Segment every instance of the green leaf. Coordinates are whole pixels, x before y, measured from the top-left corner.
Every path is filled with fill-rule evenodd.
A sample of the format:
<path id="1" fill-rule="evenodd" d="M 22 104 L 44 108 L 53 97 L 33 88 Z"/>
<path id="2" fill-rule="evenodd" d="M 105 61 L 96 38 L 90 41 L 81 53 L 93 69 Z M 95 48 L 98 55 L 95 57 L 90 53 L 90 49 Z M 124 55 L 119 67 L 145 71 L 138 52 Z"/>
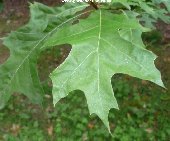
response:
<path id="1" fill-rule="evenodd" d="M 144 12 L 141 13 L 141 16 L 140 21 L 144 22 L 145 27 L 149 27 L 150 28 L 155 29 L 154 24 L 155 23 L 156 23 L 158 19 L 159 19 L 165 22 L 166 23 L 170 23 L 170 17 L 166 14 L 168 14 L 168 11 L 165 9 L 160 7 L 160 3 L 164 2 L 162 3 L 166 4 L 164 5 L 167 6 L 170 4 L 166 3 L 166 0 L 165 1 L 163 0 L 158 2 L 153 0 L 152 2 L 139 1 L 138 4 L 140 5 L 138 5 Z"/>
<path id="2" fill-rule="evenodd" d="M 166 7 L 169 12 L 170 12 L 170 1 L 168 0 L 152 0 L 154 3 L 159 4 L 163 3 Z"/>
<path id="3" fill-rule="evenodd" d="M 61 28 L 54 34 L 48 40 L 44 46 L 52 46 L 67 43 L 72 45 L 72 49 L 67 59 L 55 70 L 54 70 L 50 76 L 52 80 L 53 84 L 53 101 L 54 105 L 62 98 L 66 97 L 70 92 L 77 89 L 82 90 L 85 94 L 90 114 L 94 113 L 97 114 L 104 123 L 109 130 L 108 114 L 110 109 L 114 108 L 118 109 L 118 105 L 114 96 L 112 89 L 111 82 L 111 78 L 114 74 L 119 73 L 127 74 L 131 76 L 139 78 L 153 82 L 163 87 L 163 85 L 159 71 L 155 68 L 154 61 L 156 57 L 151 51 L 146 50 L 141 40 L 141 33 L 147 30 L 141 26 L 135 18 L 129 18 L 123 14 L 114 14 L 104 11 L 99 10 L 92 13 L 87 19 L 83 20 L 79 20 L 79 23 L 74 25 Z"/>
<path id="4" fill-rule="evenodd" d="M 36 68 L 37 59 L 44 41 L 52 34 L 58 30 L 62 26 L 70 23 L 77 15 L 75 13 L 84 9 L 88 6 L 88 4 L 82 3 L 74 3 L 76 4 L 68 3 L 61 7 L 50 8 L 46 6 L 39 3 L 35 3 L 30 5 L 31 11 L 31 18 L 28 24 L 14 32 L 11 32 L 9 36 L 5 38 L 3 43 L 10 49 L 10 56 L 8 60 L 4 64 L 0 66 L 0 109 L 3 108 L 13 92 L 18 92 L 23 93 L 31 99 L 35 103 L 42 103 L 42 96 L 44 92 L 40 83 L 38 75 Z"/>
<path id="5" fill-rule="evenodd" d="M 112 4 L 117 3 L 119 3 L 126 7 L 127 9 L 131 9 L 127 0 L 112 0 L 111 4 L 112 2 Z"/>

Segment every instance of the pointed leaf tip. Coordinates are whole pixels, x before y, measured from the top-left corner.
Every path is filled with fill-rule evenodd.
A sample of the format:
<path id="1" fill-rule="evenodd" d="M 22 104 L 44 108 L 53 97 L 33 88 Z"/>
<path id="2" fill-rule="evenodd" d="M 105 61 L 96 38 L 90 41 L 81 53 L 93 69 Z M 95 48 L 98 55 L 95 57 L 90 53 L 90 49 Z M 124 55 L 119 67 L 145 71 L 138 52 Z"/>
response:
<path id="1" fill-rule="evenodd" d="M 87 19 L 83 20 L 79 20 L 79 23 L 69 27 L 62 27 L 59 31 L 49 38 L 46 44 L 52 46 L 61 44 L 68 43 L 72 45 L 72 49 L 69 55 L 62 65 L 53 71 L 53 77 L 51 77 L 53 84 L 53 96 L 55 99 L 54 103 L 62 98 L 67 96 L 71 91 L 78 89 L 83 91 L 86 97 L 90 113 L 94 113 L 98 115 L 105 125 L 110 133 L 110 129 L 108 119 L 108 114 L 110 109 L 113 108 L 119 109 L 112 88 L 110 80 L 112 75 L 116 73 L 121 73 L 125 74 L 146 80 L 148 80 L 163 86 L 163 83 L 155 81 L 160 79 L 160 74 L 156 68 L 154 64 L 155 55 L 146 49 L 142 41 L 141 36 L 143 29 L 139 23 L 135 18 L 129 18 L 122 14 L 113 14 L 106 11 L 101 10 L 97 10 L 90 15 Z"/>

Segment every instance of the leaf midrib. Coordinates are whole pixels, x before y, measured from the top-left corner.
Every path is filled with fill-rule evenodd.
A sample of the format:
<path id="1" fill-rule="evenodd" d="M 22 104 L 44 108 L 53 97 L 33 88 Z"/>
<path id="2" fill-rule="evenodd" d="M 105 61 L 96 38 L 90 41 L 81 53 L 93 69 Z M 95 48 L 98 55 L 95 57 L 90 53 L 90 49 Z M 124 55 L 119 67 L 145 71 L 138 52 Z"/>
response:
<path id="1" fill-rule="evenodd" d="M 99 95 L 101 106 L 102 109 L 101 109 L 103 112 L 104 113 L 103 103 L 102 100 L 100 90 L 100 62 L 99 51 L 101 36 L 101 32 L 102 18 L 101 9 L 100 11 L 99 26 L 99 30 L 98 41 L 98 45 L 96 50 L 97 54 L 97 63 L 98 67 L 97 78 L 98 79 L 97 84 L 98 82 L 97 91 L 98 95 Z"/>
<path id="2" fill-rule="evenodd" d="M 66 83 L 68 82 L 71 77 L 73 77 L 73 73 L 74 75 L 75 73 L 82 64 L 87 60 L 89 56 L 96 52 L 97 54 L 97 66 L 98 64 L 97 73 L 97 93 L 99 94 L 100 100 L 102 111 L 104 111 L 102 100 L 100 92 L 100 59 L 99 55 L 100 57 L 99 51 L 101 36 L 102 19 L 101 11 L 100 9 L 99 24 L 99 26 L 96 26 L 92 28 L 88 29 L 89 30 L 87 31 L 92 30 L 95 28 L 99 27 L 98 39 L 97 44 L 97 48 L 88 54 L 82 62 L 76 67 L 68 78 L 68 79 L 65 80 L 61 86 L 60 89 L 59 93 L 61 93 L 61 91 Z M 64 64 L 63 62 L 62 66 Z M 59 67 L 61 67 L 60 65 Z"/>

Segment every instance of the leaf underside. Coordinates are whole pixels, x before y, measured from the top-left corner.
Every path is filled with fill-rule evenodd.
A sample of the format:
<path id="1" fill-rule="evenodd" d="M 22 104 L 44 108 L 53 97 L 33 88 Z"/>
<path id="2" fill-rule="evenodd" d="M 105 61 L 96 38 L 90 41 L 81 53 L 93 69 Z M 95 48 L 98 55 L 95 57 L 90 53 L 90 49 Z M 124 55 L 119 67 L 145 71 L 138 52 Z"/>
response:
<path id="1" fill-rule="evenodd" d="M 50 35 L 58 30 L 61 26 L 69 24 L 76 17 L 75 13 L 84 9 L 89 5 L 85 3 L 78 3 L 74 4 L 69 3 L 62 6 L 63 7 L 58 7 L 50 8 L 46 6 L 39 3 L 35 3 L 30 5 L 31 13 L 31 18 L 28 24 L 21 28 L 16 31 L 10 33 L 9 37 L 4 38 L 3 44 L 10 49 L 10 57 L 5 63 L 0 66 L 0 109 L 2 109 L 12 94 L 12 93 L 17 92 L 25 94 L 32 102 L 41 104 L 43 100 L 43 95 L 44 93 L 41 84 L 39 80 L 38 73 L 36 68 L 37 60 L 39 54 L 42 46 L 45 41 Z"/>
<path id="2" fill-rule="evenodd" d="M 128 16 L 124 14 L 113 14 L 106 11 L 99 10 L 94 12 L 86 19 L 79 20 L 78 24 L 72 26 L 60 28 L 57 32 L 50 37 L 44 46 L 52 46 L 67 43 L 72 45 L 72 49 L 69 55 L 65 61 L 55 70 L 54 70 L 50 76 L 52 80 L 53 84 L 53 101 L 54 105 L 62 98 L 66 97 L 71 91 L 78 89 L 83 91 L 86 97 L 89 110 L 91 115 L 93 113 L 97 114 L 104 123 L 109 130 L 108 114 L 110 109 L 114 108 L 118 109 L 118 105 L 114 96 L 111 84 L 111 78 L 114 74 L 119 73 L 128 74 L 128 75 L 153 82 L 163 87 L 163 85 L 159 71 L 156 68 L 154 64 L 156 57 L 153 53 L 145 49 L 145 47 L 141 39 L 141 33 L 147 30 L 141 26 L 136 19 L 132 18 L 128 18 Z"/>

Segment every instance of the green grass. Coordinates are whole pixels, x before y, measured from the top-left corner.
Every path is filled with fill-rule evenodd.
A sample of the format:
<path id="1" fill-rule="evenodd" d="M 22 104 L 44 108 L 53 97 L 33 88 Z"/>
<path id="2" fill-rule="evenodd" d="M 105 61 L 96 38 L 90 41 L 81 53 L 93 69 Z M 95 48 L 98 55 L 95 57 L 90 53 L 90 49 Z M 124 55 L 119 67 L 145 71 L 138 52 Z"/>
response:
<path id="1" fill-rule="evenodd" d="M 117 97 L 120 108 L 120 110 L 116 110 L 112 109 L 109 115 L 110 124 L 112 132 L 112 137 L 108 132 L 99 118 L 94 115 L 90 116 L 88 110 L 85 98 L 81 91 L 75 91 L 71 93 L 68 97 L 62 100 L 57 104 L 55 108 L 51 105 L 52 101 L 52 98 L 47 98 L 44 109 L 38 106 L 33 105 L 24 97 L 19 96 L 15 97 L 9 102 L 10 104 L 4 110 L 0 112 L 0 138 L 5 141 L 66 141 L 86 141 L 131 141 L 129 140 L 138 141 L 156 141 L 154 140 L 163 141 L 168 141 L 170 134 L 170 121 L 169 119 L 170 115 L 169 106 L 170 108 L 169 98 L 168 94 L 164 92 L 164 90 L 156 86 L 154 89 L 151 83 L 142 85 L 140 80 L 129 79 L 129 77 L 125 77 L 121 75 L 118 75 L 113 78 L 113 85 L 116 97 Z M 49 135 L 48 130 L 51 127 L 53 127 L 53 131 L 51 136 Z M 18 125 L 19 129 L 13 129 L 12 131 L 12 124 Z M 48 89 L 45 91 L 48 92 Z"/>

